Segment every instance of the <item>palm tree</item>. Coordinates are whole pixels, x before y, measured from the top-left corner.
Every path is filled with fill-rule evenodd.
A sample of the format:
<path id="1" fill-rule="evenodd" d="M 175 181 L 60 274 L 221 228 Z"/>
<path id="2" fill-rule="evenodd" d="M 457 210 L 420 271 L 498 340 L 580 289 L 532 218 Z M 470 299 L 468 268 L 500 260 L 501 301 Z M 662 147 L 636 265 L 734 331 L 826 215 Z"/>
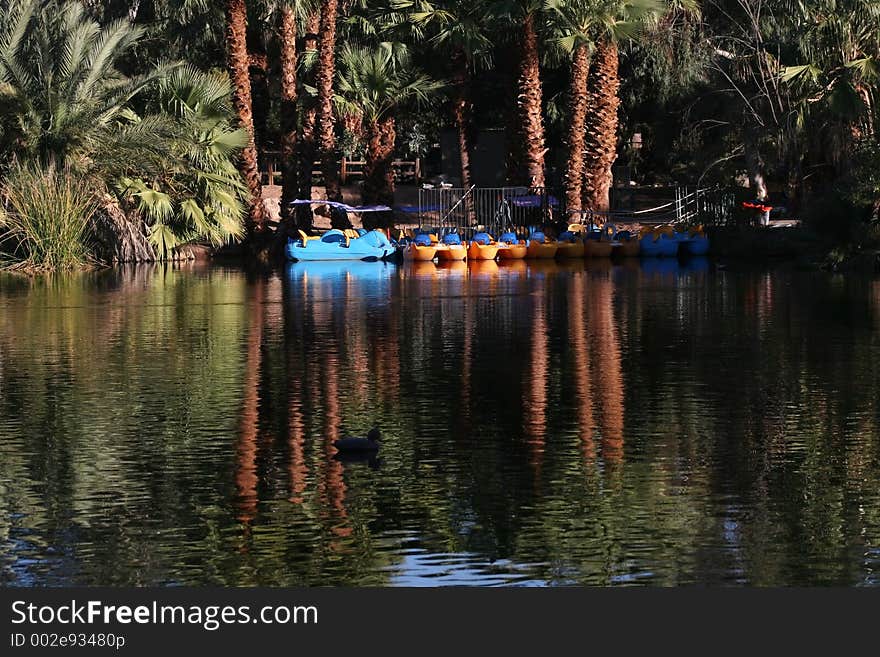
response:
<path id="1" fill-rule="evenodd" d="M 354 118 L 364 132 L 366 168 L 363 189 L 363 202 L 367 204 L 389 204 L 393 202 L 394 187 L 393 158 L 396 138 L 395 111 L 403 104 L 411 101 L 424 102 L 443 85 L 414 69 L 407 53 L 393 44 L 387 43 L 376 49 L 346 45 L 340 53 L 341 72 L 338 81 L 337 105 L 343 114 Z"/>
<path id="2" fill-rule="evenodd" d="M 336 40 L 339 0 L 322 0 L 320 17 L 316 75 L 317 101 L 316 133 L 317 148 L 321 160 L 327 198 L 331 200 L 341 200 L 341 188 L 336 159 L 336 151 L 334 101 L 334 88 L 336 57 Z"/>
<path id="3" fill-rule="evenodd" d="M 578 213 L 582 208 L 582 196 L 584 173 L 585 128 L 588 105 L 588 78 L 593 44 L 589 34 L 599 17 L 597 2 L 567 2 L 563 0 L 548 0 L 547 7 L 556 12 L 563 35 L 559 40 L 559 44 L 571 57 L 571 64 L 568 103 L 568 110 L 565 141 L 567 154 L 567 164 L 564 176 L 564 190 L 567 210 L 571 213 Z"/>
<path id="4" fill-rule="evenodd" d="M 30 25 L 37 7 L 37 0 L 8 0 L 4 5 L 4 10 L 0 17 L 0 76 L 5 77 L 8 73 L 8 66 L 21 44 Z"/>
<path id="5" fill-rule="evenodd" d="M 297 118 L 297 20 L 295 4 L 284 3 L 281 8 L 281 27 L 279 36 L 281 61 L 281 131 L 282 187 L 280 204 L 282 223 L 293 223 L 294 209 L 290 203 L 296 199 L 298 188 L 296 159 Z"/>
<path id="6" fill-rule="evenodd" d="M 145 106 L 153 116 L 174 117 L 177 132 L 169 144 L 170 154 L 156 171 L 143 171 L 114 180 L 114 187 L 123 198 L 133 202 L 146 222 L 149 240 L 161 260 L 170 258 L 174 249 L 192 240 L 207 240 L 217 247 L 232 238 L 243 238 L 242 218 L 245 213 L 244 200 L 248 198 L 248 190 L 234 163 L 234 159 L 248 144 L 248 135 L 242 128 L 234 129 L 230 123 L 234 113 L 229 103 L 233 91 L 226 74 L 202 72 L 189 66 L 176 69 L 159 81 Z M 134 121 L 140 120 L 131 113 Z"/>
<path id="7" fill-rule="evenodd" d="M 302 114 L 298 136 L 297 178 L 300 198 L 311 199 L 313 171 L 316 149 L 315 139 L 316 129 L 317 106 L 315 97 L 307 91 L 305 84 L 300 95 L 300 103 Z M 304 75 L 300 76 L 304 83 L 308 81 L 314 84 L 314 67 L 317 51 L 321 9 L 315 8 L 309 15 L 306 22 L 306 32 L 304 36 L 302 68 Z M 300 228 L 311 228 L 313 217 L 311 208 L 307 206 L 300 206 L 297 212 L 297 223 Z"/>
<path id="8" fill-rule="evenodd" d="M 118 61 L 132 50 L 144 33 L 126 20 L 112 22 L 103 28 L 89 18 L 78 2 L 49 2 L 44 4 L 23 0 L 10 8 L 8 26 L 0 32 L 0 103 L 5 110 L 0 116 L 0 137 L 20 159 L 32 159 L 47 165 L 51 162 L 72 168 L 83 174 L 99 176 L 117 171 L 123 173 L 139 166 L 146 166 L 167 154 L 168 138 L 174 134 L 175 126 L 167 117 L 156 116 L 134 123 L 128 120 L 130 101 L 170 73 L 177 65 L 156 66 L 140 76 L 126 77 L 117 68 Z"/>
<path id="9" fill-rule="evenodd" d="M 527 182 L 532 187 L 545 187 L 545 158 L 546 152 L 543 113 L 543 95 L 541 75 L 538 31 L 544 5 L 541 0 L 510 0 L 499 4 L 496 10 L 515 24 L 518 35 L 518 47 L 516 93 L 516 122 L 517 134 L 511 138 L 520 140 L 516 151 L 523 161 L 514 163 L 519 170 L 512 175 L 515 182 Z"/>
<path id="10" fill-rule="evenodd" d="M 408 19 L 417 29 L 417 37 L 423 30 L 429 34 L 428 43 L 450 53 L 453 121 L 457 132 L 461 170 L 461 186 L 468 189 L 471 185 L 471 153 L 470 126 L 471 110 L 470 89 L 472 70 L 478 67 L 488 67 L 491 63 L 490 51 L 492 44 L 487 32 L 492 16 L 486 4 L 464 0 L 454 0 L 441 6 L 437 3 L 425 2 L 417 0 L 399 0 L 395 5 L 398 9 L 408 12 Z"/>
<path id="11" fill-rule="evenodd" d="M 876 97 L 880 84 L 880 13 L 875 2 L 867 0 L 848 0 L 844 2 L 818 1 L 811 3 L 796 3 L 798 11 L 792 18 L 798 29 L 795 46 L 799 63 L 783 67 L 781 78 L 797 95 L 797 120 L 800 125 L 807 125 L 809 115 L 824 115 L 817 123 L 824 126 L 823 132 L 840 128 L 856 140 L 873 138 L 875 134 Z M 846 157 L 848 139 L 830 139 L 826 143 L 838 142 L 842 147 L 829 154 L 838 163 Z"/>
<path id="12" fill-rule="evenodd" d="M 592 69 L 589 76 L 587 94 L 587 111 L 583 149 L 585 162 L 581 206 L 601 213 L 610 209 L 610 190 L 613 183 L 612 167 L 617 156 L 617 136 L 620 80 L 618 75 L 619 57 L 617 45 L 612 38 L 605 36 L 597 44 Z"/>
<path id="13" fill-rule="evenodd" d="M 282 0 L 279 7 L 280 19 L 279 45 L 281 64 L 281 142 L 282 172 L 281 217 L 284 224 L 295 223 L 295 210 L 291 203 L 299 194 L 297 149 L 298 79 L 299 56 L 297 51 L 298 27 L 314 11 L 314 2 L 310 0 Z"/>
<path id="14" fill-rule="evenodd" d="M 96 195 L 105 197 L 104 206 L 112 205 L 111 191 L 124 203 L 131 200 L 142 213 L 126 218 L 117 239 L 131 247 L 128 251 L 149 255 L 149 245 L 143 250 L 133 242 L 147 235 L 162 259 L 178 244 L 199 237 L 218 243 L 241 234 L 242 199 L 248 193 L 232 161 L 247 142 L 247 134 L 231 127 L 230 84 L 224 75 L 206 74 L 179 65 L 159 66 L 136 78 L 125 77 L 116 64 L 135 48 L 144 31 L 123 19 L 102 27 L 90 19 L 78 1 L 44 3 L 25 16 L 25 2 L 13 8 L 12 30 L 0 25 L 0 103 L 8 110 L 0 114 L 3 154 L 44 167 L 55 165 L 89 180 Z M 135 103 L 142 110 L 140 116 L 134 112 Z"/>
<path id="15" fill-rule="evenodd" d="M 618 44 L 620 40 L 633 38 L 649 19 L 657 16 L 661 8 L 659 0 L 588 0 L 584 2 L 576 0 L 562 1 L 563 11 L 568 10 L 573 18 L 573 25 L 580 38 L 591 38 L 595 44 L 595 51 L 587 83 L 586 96 L 579 96 L 580 103 L 586 100 L 585 128 L 583 148 L 584 158 L 584 175 L 580 207 L 602 212 L 610 208 L 610 189 L 613 183 L 612 168 L 617 152 L 617 137 L 620 81 Z M 576 91 L 582 94 L 582 86 Z"/>
<path id="16" fill-rule="evenodd" d="M 233 86 L 233 102 L 240 127 L 248 134 L 248 141 L 240 155 L 239 168 L 250 193 L 247 226 L 248 237 L 252 238 L 265 232 L 266 226 L 266 215 L 262 200 L 262 189 L 255 143 L 249 62 L 246 38 L 247 30 L 247 14 L 245 0 L 225 0 L 227 63 Z"/>

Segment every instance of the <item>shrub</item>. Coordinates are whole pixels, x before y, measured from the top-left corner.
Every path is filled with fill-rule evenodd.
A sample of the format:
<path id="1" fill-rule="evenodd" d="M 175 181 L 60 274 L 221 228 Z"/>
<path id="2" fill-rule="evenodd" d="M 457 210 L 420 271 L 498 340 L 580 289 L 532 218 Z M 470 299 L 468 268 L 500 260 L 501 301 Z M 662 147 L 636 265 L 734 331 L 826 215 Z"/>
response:
<path id="1" fill-rule="evenodd" d="M 11 261 L 14 268 L 49 271 L 82 267 L 90 262 L 89 245 L 89 228 L 91 219 L 97 207 L 92 184 L 71 173 L 69 169 L 58 169 L 54 166 L 42 169 L 34 165 L 13 164 L 0 189 L 3 205 L 0 211 L 0 252 L 7 261 Z"/>

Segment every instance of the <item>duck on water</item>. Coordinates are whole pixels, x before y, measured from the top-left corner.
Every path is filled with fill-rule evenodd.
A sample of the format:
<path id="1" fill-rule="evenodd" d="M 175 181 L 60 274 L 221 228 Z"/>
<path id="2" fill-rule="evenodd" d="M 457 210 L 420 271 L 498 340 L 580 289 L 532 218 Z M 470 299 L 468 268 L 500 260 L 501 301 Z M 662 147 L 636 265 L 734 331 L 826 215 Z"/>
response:
<path id="1" fill-rule="evenodd" d="M 357 452 L 375 452 L 380 449 L 381 433 L 378 428 L 374 427 L 368 433 L 366 437 L 345 437 L 334 441 L 333 445 L 340 452 L 348 453 Z"/>

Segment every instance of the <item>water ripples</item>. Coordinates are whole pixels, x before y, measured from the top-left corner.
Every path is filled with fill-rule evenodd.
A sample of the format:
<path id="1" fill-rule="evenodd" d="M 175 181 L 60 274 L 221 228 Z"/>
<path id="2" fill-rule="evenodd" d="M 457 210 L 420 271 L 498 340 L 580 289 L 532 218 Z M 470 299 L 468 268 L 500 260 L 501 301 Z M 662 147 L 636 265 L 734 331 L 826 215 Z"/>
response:
<path id="1" fill-rule="evenodd" d="M 485 586 L 743 584 L 878 584 L 880 529 L 880 369 L 880 300 L 877 282 L 779 271 L 716 271 L 706 263 L 626 263 L 622 266 L 575 263 L 491 267 L 292 266 L 267 278 L 223 268 L 140 269 L 66 278 L 51 284 L 0 279 L 0 583 L 17 585 L 126 584 Z M 346 433 L 363 433 L 375 423 L 386 436 L 379 458 L 339 461 L 331 441 Z"/>

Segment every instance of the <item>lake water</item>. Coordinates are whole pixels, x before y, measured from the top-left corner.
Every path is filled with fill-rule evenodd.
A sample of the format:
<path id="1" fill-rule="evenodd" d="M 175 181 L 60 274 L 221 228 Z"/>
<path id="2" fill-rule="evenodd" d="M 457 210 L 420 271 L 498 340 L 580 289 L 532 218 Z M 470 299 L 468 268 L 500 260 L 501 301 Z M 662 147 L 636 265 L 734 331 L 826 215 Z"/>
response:
<path id="1" fill-rule="evenodd" d="M 0 582 L 4 585 L 529 585 L 880 585 L 880 280 L 808 272 L 722 268 L 696 260 L 685 262 L 459 264 L 452 267 L 298 263 L 268 276 L 212 266 L 142 268 L 36 280 L 0 276 Z M 330 443 L 342 434 L 364 434 L 375 423 L 386 436 L 378 460 L 341 463 Z"/>

